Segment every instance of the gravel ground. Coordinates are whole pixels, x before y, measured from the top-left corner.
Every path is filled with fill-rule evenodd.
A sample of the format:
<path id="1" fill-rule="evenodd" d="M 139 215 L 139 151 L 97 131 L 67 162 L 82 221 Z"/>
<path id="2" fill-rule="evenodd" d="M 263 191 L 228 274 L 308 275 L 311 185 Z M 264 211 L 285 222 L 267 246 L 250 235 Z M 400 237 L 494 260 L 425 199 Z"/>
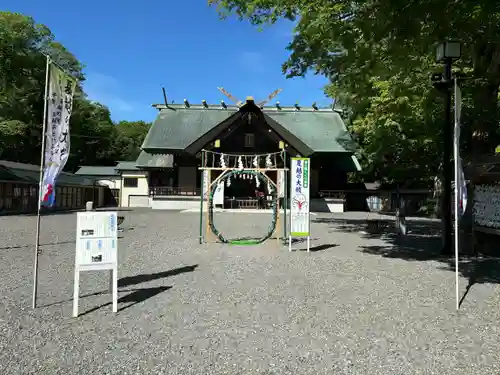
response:
<path id="1" fill-rule="evenodd" d="M 394 239 L 360 234 L 356 215 L 318 215 L 313 217 L 313 252 L 288 252 L 274 241 L 251 247 L 214 244 L 199 245 L 197 235 L 199 222 L 196 214 L 140 210 L 127 212 L 119 255 L 120 300 L 118 314 L 111 313 L 110 294 L 100 294 L 107 286 L 107 272 L 85 273 L 81 278 L 80 318 L 71 318 L 76 214 L 60 214 L 43 218 L 41 242 L 39 309 L 31 310 L 32 257 L 36 217 L 0 217 L 0 374 L 6 374 L 317 374 L 455 374 L 500 374 L 499 341 L 500 293 L 493 278 L 472 286 L 459 313 L 455 312 L 454 275 L 442 261 L 394 244 Z M 219 213 L 216 220 L 227 232 L 232 227 L 268 227 L 265 214 L 241 214 Z M 461 283 L 463 293 L 469 279 L 462 276 Z M 415 245 L 420 239 L 410 236 L 409 244 Z M 304 248 L 303 242 L 293 248 Z"/>

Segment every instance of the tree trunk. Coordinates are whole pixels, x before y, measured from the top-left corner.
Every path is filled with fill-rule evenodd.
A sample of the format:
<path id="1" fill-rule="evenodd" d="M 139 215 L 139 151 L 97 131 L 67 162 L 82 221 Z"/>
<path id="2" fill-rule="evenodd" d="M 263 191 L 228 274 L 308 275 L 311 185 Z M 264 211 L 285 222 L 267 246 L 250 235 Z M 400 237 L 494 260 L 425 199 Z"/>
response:
<path id="1" fill-rule="evenodd" d="M 442 204 L 441 200 L 442 194 L 442 184 L 441 177 L 439 176 L 435 176 L 434 178 L 434 182 L 433 197 L 435 202 L 434 211 L 434 216 L 437 218 L 441 217 L 441 210 Z"/>

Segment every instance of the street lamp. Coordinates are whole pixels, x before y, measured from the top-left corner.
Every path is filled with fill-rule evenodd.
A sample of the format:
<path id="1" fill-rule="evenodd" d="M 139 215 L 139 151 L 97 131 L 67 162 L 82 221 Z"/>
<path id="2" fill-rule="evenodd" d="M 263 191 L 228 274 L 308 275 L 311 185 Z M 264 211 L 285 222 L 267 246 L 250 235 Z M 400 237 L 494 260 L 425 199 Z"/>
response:
<path id="1" fill-rule="evenodd" d="M 461 46 L 460 42 L 454 41 L 445 41 L 437 44 L 436 54 L 436 58 L 438 62 L 444 62 L 448 59 L 455 60 L 461 58 Z"/>
<path id="2" fill-rule="evenodd" d="M 435 86 L 441 89 L 445 95 L 445 119 L 443 135 L 443 140 L 444 144 L 443 151 L 443 183 L 442 210 L 443 236 L 443 244 L 442 253 L 448 255 L 453 254 L 452 243 L 452 217 L 451 206 L 452 202 L 451 198 L 452 190 L 453 168 L 451 160 L 452 156 L 452 141 L 453 135 L 451 119 L 451 98 L 452 76 L 452 65 L 453 61 L 459 59 L 461 55 L 461 46 L 460 42 L 454 41 L 443 41 L 437 45 L 436 54 L 437 61 L 444 63 L 444 72 L 439 82 L 435 82 Z"/>

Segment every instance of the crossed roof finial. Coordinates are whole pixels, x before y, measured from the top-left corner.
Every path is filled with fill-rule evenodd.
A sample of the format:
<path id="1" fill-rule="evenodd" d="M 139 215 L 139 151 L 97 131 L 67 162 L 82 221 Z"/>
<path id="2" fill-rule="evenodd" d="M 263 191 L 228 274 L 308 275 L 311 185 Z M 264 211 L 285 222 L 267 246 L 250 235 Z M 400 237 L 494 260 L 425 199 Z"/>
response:
<path id="1" fill-rule="evenodd" d="M 218 90 L 222 92 L 225 96 L 235 103 L 237 107 L 241 107 L 243 105 L 243 101 L 240 100 L 235 97 L 227 91 L 222 87 L 218 87 Z M 279 88 L 271 93 L 266 99 L 256 104 L 259 108 L 263 107 L 283 90 L 283 89 Z M 253 101 L 255 101 L 254 100 L 253 96 L 247 96 L 246 98 L 246 102 Z"/>

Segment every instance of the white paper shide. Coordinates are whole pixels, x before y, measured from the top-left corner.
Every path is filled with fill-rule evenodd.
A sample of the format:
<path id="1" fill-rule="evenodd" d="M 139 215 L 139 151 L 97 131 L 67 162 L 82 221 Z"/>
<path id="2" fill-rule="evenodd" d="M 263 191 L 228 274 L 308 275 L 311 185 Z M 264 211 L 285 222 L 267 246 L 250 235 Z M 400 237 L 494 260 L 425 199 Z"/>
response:
<path id="1" fill-rule="evenodd" d="M 208 193 L 209 195 L 209 172 L 208 170 L 204 170 L 203 173 L 203 194 L 204 200 L 207 200 L 209 196 Z"/>
<path id="2" fill-rule="evenodd" d="M 281 170 L 279 170 L 278 173 L 278 180 L 279 194 L 279 198 L 284 198 L 285 194 L 285 171 Z"/>
<path id="3" fill-rule="evenodd" d="M 217 185 L 217 187 L 214 194 L 213 201 L 214 206 L 218 206 L 219 205 L 223 206 L 224 202 L 224 191 L 225 187 L 224 182 L 218 182 Z"/>

